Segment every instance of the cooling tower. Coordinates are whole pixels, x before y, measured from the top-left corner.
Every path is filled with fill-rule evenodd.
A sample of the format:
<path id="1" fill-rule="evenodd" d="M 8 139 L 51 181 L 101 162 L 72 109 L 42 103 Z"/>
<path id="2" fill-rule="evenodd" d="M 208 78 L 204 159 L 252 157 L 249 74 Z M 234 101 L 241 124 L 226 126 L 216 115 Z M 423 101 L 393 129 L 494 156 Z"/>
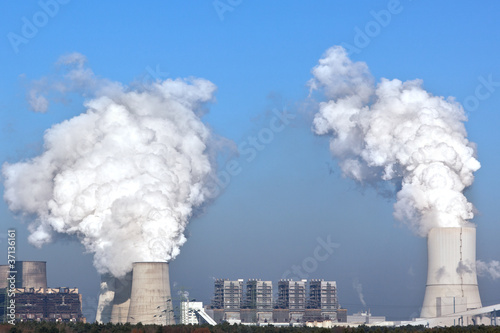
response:
<path id="1" fill-rule="evenodd" d="M 18 284 L 23 288 L 36 288 L 34 289 L 43 288 L 47 288 L 46 267 L 46 262 L 42 261 L 21 261 L 16 263 L 17 277 Z"/>
<path id="2" fill-rule="evenodd" d="M 478 287 L 475 267 L 476 257 L 476 229 L 469 227 L 435 228 L 430 230 L 428 237 L 428 274 L 425 295 L 421 314 L 421 318 L 430 318 L 481 307 L 481 302 Z"/>
<path id="3" fill-rule="evenodd" d="M 111 311 L 111 322 L 116 324 L 117 323 L 125 323 L 127 322 L 130 304 L 131 291 L 132 283 L 132 272 L 130 272 L 123 278 L 119 279 L 115 279 L 114 284 L 114 290 L 115 290 L 112 308 Z"/>
<path id="4" fill-rule="evenodd" d="M 0 289 L 4 289 L 8 287 L 8 279 L 7 281 L 9 270 L 9 266 L 7 265 L 0 265 Z"/>
<path id="5" fill-rule="evenodd" d="M 169 281 L 169 274 L 168 263 L 164 262 L 138 262 L 133 264 L 131 293 L 129 309 L 127 321 L 133 324 L 140 322 L 144 324 L 158 324 L 165 325 L 174 324 L 173 315 L 172 302 Z"/>
<path id="6" fill-rule="evenodd" d="M 15 288 L 33 288 L 37 289 L 42 288 L 47 288 L 46 267 L 46 262 L 42 261 L 16 261 L 15 268 L 11 269 L 8 265 L 0 265 L 0 288 L 7 288 L 7 278 L 11 271 L 17 273 L 11 273 L 15 275 Z"/>
<path id="7" fill-rule="evenodd" d="M 101 276 L 101 285 L 96 317 L 96 321 L 100 323 L 106 323 L 110 322 L 115 324 L 122 323 L 122 324 L 127 322 L 131 292 L 132 278 L 132 272 L 128 272 L 123 278 L 116 278 L 109 274 L 105 274 Z"/>
<path id="8" fill-rule="evenodd" d="M 113 303 L 114 295 L 115 291 L 114 290 L 115 278 L 110 274 L 101 274 L 100 292 L 99 296 L 97 309 L 96 314 L 96 322 L 101 323 L 107 323 L 111 321 L 111 315 Z"/>

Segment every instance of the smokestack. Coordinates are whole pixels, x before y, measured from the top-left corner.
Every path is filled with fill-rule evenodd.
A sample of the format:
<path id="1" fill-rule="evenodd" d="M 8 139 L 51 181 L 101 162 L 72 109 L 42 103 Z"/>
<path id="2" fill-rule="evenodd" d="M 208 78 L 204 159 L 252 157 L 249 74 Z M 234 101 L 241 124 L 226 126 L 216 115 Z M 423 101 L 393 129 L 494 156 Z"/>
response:
<path id="1" fill-rule="evenodd" d="M 476 229 L 472 227 L 455 227 L 451 228 L 432 228 L 428 235 L 428 276 L 424 300 L 421 313 L 421 318 L 429 318 L 482 307 L 479 293 L 475 266 L 476 258 Z"/>
<path id="2" fill-rule="evenodd" d="M 167 325 L 174 324 L 171 294 L 170 290 L 168 262 L 137 262 L 133 264 L 131 294 L 127 322 L 134 324 L 140 322 L 144 324 L 158 324 Z"/>

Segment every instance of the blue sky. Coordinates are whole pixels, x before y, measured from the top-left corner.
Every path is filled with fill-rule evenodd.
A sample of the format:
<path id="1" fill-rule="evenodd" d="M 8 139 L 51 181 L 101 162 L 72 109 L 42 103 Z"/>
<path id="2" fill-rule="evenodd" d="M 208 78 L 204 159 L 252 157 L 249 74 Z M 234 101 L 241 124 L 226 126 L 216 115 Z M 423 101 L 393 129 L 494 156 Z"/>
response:
<path id="1" fill-rule="evenodd" d="M 3 65 L 0 83 L 0 161 L 12 163 L 35 156 L 43 150 L 43 132 L 53 125 L 83 112 L 83 96 L 71 95 L 65 103 L 53 103 L 45 114 L 30 112 L 26 97 L 31 82 L 56 71 L 54 64 L 61 55 L 78 52 L 87 57 L 89 67 L 100 77 L 126 84 L 135 81 L 195 76 L 207 79 L 217 86 L 216 100 L 203 120 L 218 134 L 240 145 L 268 128 L 275 114 L 271 110 L 286 110 L 295 116 L 283 131 L 277 132 L 250 163 L 244 155 L 235 158 L 242 171 L 231 179 L 221 195 L 192 219 L 187 231 L 188 240 L 170 266 L 172 287 L 189 291 L 192 298 L 209 302 L 213 292 L 213 278 L 259 278 L 277 281 L 294 265 L 301 265 L 311 257 L 320 240 L 328 238 L 339 245 L 326 260 L 319 262 L 308 277 L 338 281 L 340 303 L 351 313 L 369 308 L 373 313 L 395 319 L 407 319 L 419 313 L 426 281 L 426 242 L 392 217 L 393 198 L 382 198 L 368 187 L 364 188 L 343 177 L 328 148 L 328 137 L 316 137 L 311 130 L 312 115 L 317 111 L 307 100 L 311 71 L 325 51 L 333 45 L 352 46 L 352 60 L 366 62 L 375 78 L 423 79 L 425 89 L 439 96 L 453 96 L 464 105 L 470 120 L 466 124 L 469 139 L 477 144 L 478 158 L 482 166 L 473 185 L 465 193 L 477 209 L 477 258 L 486 261 L 500 259 L 498 236 L 500 232 L 498 199 L 500 156 L 499 139 L 500 67 L 498 63 L 500 32 L 499 14 L 500 4 L 494 2 L 368 1 L 352 3 L 341 1 L 223 1 L 218 2 L 169 1 L 88 3 L 69 1 L 50 7 L 52 16 L 40 14 L 50 1 L 4 2 L 0 5 L 3 17 L 0 23 L 0 60 Z M 1 201 L 0 208 L 2 228 L 18 228 L 18 259 L 47 261 L 50 286 L 78 286 L 84 295 L 86 313 L 92 317 L 97 301 L 99 277 L 92 265 L 92 258 L 75 239 L 67 239 L 36 249 L 27 243 L 26 222 L 21 224 Z M 479 287 L 484 305 L 500 303 L 499 280 L 479 276 Z M 40 25 L 28 36 L 22 31 L 26 21 Z M 361 283 L 366 307 L 362 305 L 353 284 Z M 386 21 L 377 21 L 377 14 L 384 10 L 393 12 Z M 20 44 L 11 41 L 14 34 L 26 39 Z M 229 6 L 223 11 L 213 3 Z"/>

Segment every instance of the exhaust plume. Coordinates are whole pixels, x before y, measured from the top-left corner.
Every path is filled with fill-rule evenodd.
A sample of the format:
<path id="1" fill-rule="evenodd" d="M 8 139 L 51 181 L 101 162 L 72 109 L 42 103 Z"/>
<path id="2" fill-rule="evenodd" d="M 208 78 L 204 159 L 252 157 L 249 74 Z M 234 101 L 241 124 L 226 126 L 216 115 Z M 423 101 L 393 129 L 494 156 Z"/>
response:
<path id="1" fill-rule="evenodd" d="M 382 181 L 389 181 L 399 190 L 394 208 L 394 217 L 407 224 L 413 231 L 425 237 L 432 227 L 460 227 L 468 224 L 467 220 L 473 219 L 473 207 L 463 194 L 463 190 L 473 183 L 473 173 L 481 167 L 476 159 L 474 145 L 468 141 L 464 123 L 467 119 L 462 106 L 453 99 L 434 96 L 422 88 L 422 80 L 405 81 L 383 79 L 376 84 L 365 62 L 351 62 L 342 46 L 331 47 L 312 71 L 313 77 L 309 82 L 311 90 L 322 89 L 328 100 L 319 104 L 319 112 L 314 116 L 313 131 L 319 135 L 331 135 L 330 150 L 337 159 L 344 175 L 363 183 L 378 184 Z"/>
<path id="2" fill-rule="evenodd" d="M 365 302 L 363 293 L 362 288 L 362 284 L 358 281 L 360 280 L 356 279 L 354 280 L 353 281 L 353 289 L 357 292 L 359 299 L 363 306 L 364 307 L 366 307 L 366 302 Z"/>
<path id="3" fill-rule="evenodd" d="M 499 279 L 500 277 L 500 262 L 496 260 L 491 260 L 490 262 L 486 262 L 479 260 L 476 261 L 476 266 L 477 274 L 480 276 L 489 276 L 492 280 Z"/>
<path id="4" fill-rule="evenodd" d="M 2 169 L 5 182 L 5 198 L 10 210 L 37 217 L 29 227 L 31 243 L 39 247 L 54 240 L 58 233 L 77 236 L 88 251 L 94 253 L 94 265 L 101 274 L 108 273 L 120 278 L 131 270 L 133 261 L 168 261 L 176 257 L 186 239 L 183 232 L 194 209 L 209 199 L 208 182 L 214 170 L 213 161 L 209 153 L 213 138 L 210 130 L 200 119 L 204 104 L 212 100 L 216 87 L 210 81 L 195 78 L 158 81 L 146 84 L 135 90 L 108 81 L 96 79 L 92 72 L 84 66 L 85 58 L 77 53 L 61 58 L 60 63 L 77 65 L 63 78 L 72 82 L 71 89 L 87 91 L 93 89 L 94 97 L 85 103 L 86 111 L 75 117 L 53 126 L 44 133 L 44 152 L 29 160 L 13 164 L 5 163 Z M 34 99 L 38 111 L 45 111 L 49 101 L 41 95 L 45 90 L 39 87 L 29 95 Z"/>

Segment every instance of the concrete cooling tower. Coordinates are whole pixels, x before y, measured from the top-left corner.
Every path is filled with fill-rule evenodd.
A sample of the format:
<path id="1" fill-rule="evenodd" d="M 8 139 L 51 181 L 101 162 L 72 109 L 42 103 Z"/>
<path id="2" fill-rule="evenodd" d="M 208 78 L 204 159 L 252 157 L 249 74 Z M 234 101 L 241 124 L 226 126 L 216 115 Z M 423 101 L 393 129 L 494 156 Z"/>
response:
<path id="1" fill-rule="evenodd" d="M 435 228 L 430 230 L 428 237 L 428 274 L 425 295 L 421 313 L 422 318 L 438 317 L 454 313 L 482 307 L 478 288 L 476 272 L 476 229 L 471 227 L 457 227 L 455 228 Z"/>
<path id="2" fill-rule="evenodd" d="M 144 324 L 173 324 L 173 309 L 170 288 L 168 263 L 164 262 L 139 262 L 133 264 L 132 279 L 132 287 L 131 291 L 130 304 L 127 321 L 133 324 L 140 322 Z"/>
<path id="3" fill-rule="evenodd" d="M 132 279 L 132 272 L 128 272 L 123 278 L 116 278 L 109 274 L 105 274 L 101 276 L 101 287 L 99 299 L 96 316 L 96 321 L 100 323 L 126 323 L 128 314 L 131 291 Z"/>
<path id="4" fill-rule="evenodd" d="M 169 279 L 169 272 L 168 263 L 164 262 L 138 262 L 133 264 L 133 270 L 123 278 L 118 279 L 108 276 L 103 276 L 103 280 L 101 283 L 101 292 L 96 319 L 100 322 L 124 323 L 128 322 L 134 324 L 139 323 L 165 325 L 175 324 L 173 314 L 173 310 Z"/>
<path id="5" fill-rule="evenodd" d="M 16 271 L 15 275 L 16 277 L 16 288 L 32 288 L 36 289 L 43 288 L 47 288 L 46 266 L 46 262 L 42 261 L 17 261 L 14 269 L 10 269 L 8 265 L 4 265 L 0 266 L 0 275 L 1 279 L 0 284 L 0 288 L 4 288 L 7 287 L 7 280 L 6 280 L 10 273 L 10 271 Z"/>
<path id="6" fill-rule="evenodd" d="M 8 283 L 9 284 L 7 279 L 9 275 L 9 266 L 7 265 L 0 265 L 0 289 L 4 289 L 8 287 Z"/>
<path id="7" fill-rule="evenodd" d="M 113 323 L 126 323 L 128 315 L 129 309 L 131 292 L 132 282 L 132 272 L 128 272 L 124 278 L 120 279 L 115 279 L 114 284 L 114 289 L 115 293 L 111 310 L 111 316 L 110 321 Z"/>

